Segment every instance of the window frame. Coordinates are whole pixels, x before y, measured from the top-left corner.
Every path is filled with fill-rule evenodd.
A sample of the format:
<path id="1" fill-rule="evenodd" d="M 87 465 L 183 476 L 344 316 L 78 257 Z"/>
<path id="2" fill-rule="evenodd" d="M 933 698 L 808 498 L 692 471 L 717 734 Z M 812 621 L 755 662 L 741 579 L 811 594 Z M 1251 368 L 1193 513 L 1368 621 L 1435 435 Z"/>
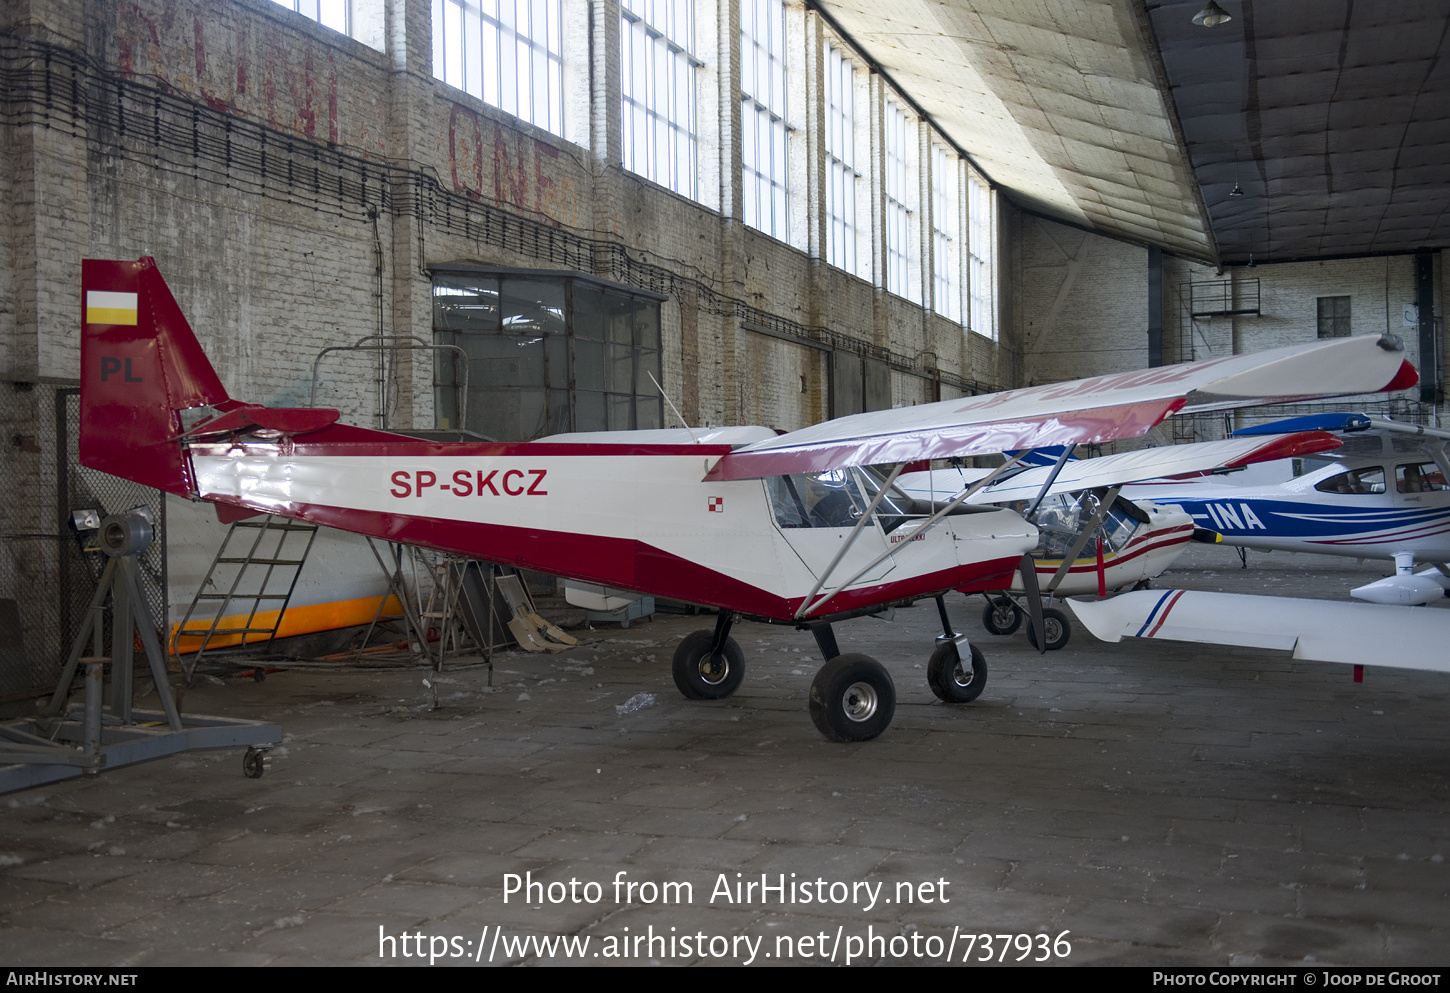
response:
<path id="1" fill-rule="evenodd" d="M 856 66 L 844 46 L 828 41 L 825 63 L 825 134 L 824 147 L 827 196 L 825 205 L 827 234 L 827 262 L 853 275 L 868 277 L 870 254 L 860 250 L 860 227 L 858 207 L 859 185 L 865 175 L 856 167 L 859 121 L 857 113 Z"/>
<path id="2" fill-rule="evenodd" d="M 1316 297 L 1316 320 L 1317 338 L 1322 339 L 1352 336 L 1352 296 L 1347 294 L 1340 294 Z"/>
<path id="3" fill-rule="evenodd" d="M 623 168 L 691 199 L 699 200 L 699 142 L 698 71 L 705 63 L 695 55 L 695 0 L 621 0 L 621 151 Z M 677 23 L 682 10 L 687 23 L 681 28 Z M 680 80 L 686 81 L 681 95 Z M 683 44 L 680 34 L 688 35 Z"/>
<path id="4" fill-rule="evenodd" d="M 563 0 L 432 0 L 433 78 L 471 95 L 486 104 L 560 137 L 564 137 L 564 91 Z M 489 72 L 485 51 L 492 41 L 495 58 Z M 526 15 L 527 27 L 521 31 L 518 25 L 520 11 Z M 521 101 L 523 84 L 528 84 L 527 107 Z M 542 109 L 536 90 L 544 90 Z M 527 62 L 527 73 L 521 72 L 521 59 Z M 542 14 L 542 26 L 534 25 L 538 14 Z M 507 68 L 514 67 L 511 81 Z"/>
<path id="5" fill-rule="evenodd" d="M 743 0 L 740 11 L 741 84 L 741 165 L 743 221 L 749 226 L 779 240 L 790 242 L 790 170 L 788 109 L 787 8 L 784 0 Z M 760 31 L 760 15 L 769 11 L 763 45 L 751 31 Z M 757 92 L 764 81 L 766 93 Z"/>
<path id="6" fill-rule="evenodd" d="M 915 211 L 912 205 L 913 180 L 910 117 L 888 96 L 884 103 L 882 127 L 883 139 L 883 257 L 884 261 L 883 284 L 886 290 L 917 304 L 922 304 L 920 281 L 912 279 L 912 271 L 919 258 L 920 248 L 916 234 Z"/>
<path id="7" fill-rule="evenodd" d="M 524 441 L 564 432 L 663 428 L 664 401 L 647 374 L 663 379 L 663 308 L 669 297 L 571 270 L 544 270 L 474 265 L 450 265 L 432 267 L 433 340 L 436 345 L 461 345 L 470 355 L 468 377 L 460 377 L 452 351 L 440 352 L 435 383 L 434 418 L 439 430 L 457 430 L 458 389 L 468 385 L 467 424 L 460 428 L 491 436 L 517 414 L 513 424 L 523 430 L 531 410 L 543 421 L 530 437 L 498 438 L 503 441 Z M 513 324 L 509 303 L 528 303 L 539 287 L 557 287 L 557 325 L 552 329 Z M 514 351 L 497 346 L 511 343 L 520 348 L 517 368 L 534 376 L 514 375 L 514 381 L 503 381 L 513 370 L 500 368 L 491 356 Z M 495 304 L 481 308 L 484 317 L 453 316 L 477 307 L 469 301 L 489 299 L 490 293 Z M 478 375 L 481 361 L 495 366 Z"/>
<path id="8" fill-rule="evenodd" d="M 959 192 L 958 185 L 959 157 L 934 141 L 931 145 L 933 280 L 932 311 L 958 323 L 962 321 L 961 268 L 959 257 Z"/>
<path id="9" fill-rule="evenodd" d="M 968 239 L 968 328 L 994 342 L 999 340 L 996 292 L 997 266 L 996 222 L 996 191 L 986 182 L 968 170 Z"/>

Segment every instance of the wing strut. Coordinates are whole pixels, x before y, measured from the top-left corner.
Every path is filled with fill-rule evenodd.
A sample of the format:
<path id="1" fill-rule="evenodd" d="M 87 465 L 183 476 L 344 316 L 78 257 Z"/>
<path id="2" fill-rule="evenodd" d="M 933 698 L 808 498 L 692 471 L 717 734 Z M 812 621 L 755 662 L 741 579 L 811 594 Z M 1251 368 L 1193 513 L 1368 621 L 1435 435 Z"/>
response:
<path id="1" fill-rule="evenodd" d="M 797 619 L 804 615 L 809 604 L 829 578 L 844 556 L 854 544 L 860 532 L 869 521 L 887 492 L 905 467 L 906 463 L 897 463 L 886 482 L 873 497 L 865 511 L 857 520 L 849 535 L 802 603 L 796 614 Z"/>
<path id="2" fill-rule="evenodd" d="M 826 582 L 824 577 L 796 612 L 795 618 L 799 619 L 817 610 L 836 595 L 884 560 L 907 546 L 912 539 L 946 516 L 972 496 L 1021 461 L 1024 454 L 1007 459 L 1002 465 L 970 486 L 940 510 L 933 514 L 903 537 L 899 542 L 890 546 L 850 578 L 828 594 L 813 603 L 811 599 Z M 854 530 L 847 543 L 847 549 L 858 533 Z M 846 549 L 842 549 L 832 567 L 838 562 Z M 878 499 L 886 492 L 884 487 L 878 492 Z M 892 480 L 896 478 L 897 473 L 893 473 Z M 872 508 L 876 506 L 877 501 L 873 501 Z M 831 574 L 827 569 L 826 578 Z"/>
<path id="3" fill-rule="evenodd" d="M 1022 515 L 1027 521 L 1032 522 L 1041 502 L 1048 493 L 1052 485 L 1063 468 L 1071 457 L 1076 445 L 1071 443 L 1064 446 L 1064 449 L 1040 490 L 1029 506 Z"/>

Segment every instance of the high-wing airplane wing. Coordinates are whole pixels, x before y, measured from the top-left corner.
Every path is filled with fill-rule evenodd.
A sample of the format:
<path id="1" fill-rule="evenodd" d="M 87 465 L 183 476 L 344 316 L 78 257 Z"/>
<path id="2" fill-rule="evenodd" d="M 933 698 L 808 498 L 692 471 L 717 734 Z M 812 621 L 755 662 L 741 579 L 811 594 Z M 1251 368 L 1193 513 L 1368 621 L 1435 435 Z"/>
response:
<path id="1" fill-rule="evenodd" d="M 1418 374 L 1404 359 L 1402 342 L 1392 335 L 1332 339 L 1267 351 L 895 409 L 846 416 L 739 448 L 721 459 L 705 478 L 713 481 L 821 471 L 846 466 L 896 463 L 1070 443 L 1093 443 L 1140 436 L 1170 415 L 1188 406 L 1213 405 L 1228 397 L 1238 406 L 1404 389 L 1418 381 Z"/>
<path id="2" fill-rule="evenodd" d="M 1450 640 L 1450 611 L 1431 608 L 1177 590 L 1151 590 L 1126 593 L 1100 602 L 1067 601 L 1078 618 L 1099 640 L 1118 643 L 1124 636 L 1292 651 L 1293 658 L 1447 672 L 1450 666 L 1444 647 Z"/>
<path id="3" fill-rule="evenodd" d="M 1044 496 L 1126 484 L 1156 478 L 1236 468 L 1260 462 L 1322 453 L 1341 447 L 1341 440 L 1324 431 L 1305 431 L 1294 433 L 1229 439 L 1161 447 L 1066 462 Z M 968 502 L 999 503 L 1036 497 L 1051 475 L 1053 466 L 1032 466 L 982 489 Z M 903 474 L 897 485 L 913 496 L 923 496 L 921 473 Z M 953 470 L 937 470 L 943 476 L 954 476 Z M 938 485 L 935 492 L 950 496 Z"/>

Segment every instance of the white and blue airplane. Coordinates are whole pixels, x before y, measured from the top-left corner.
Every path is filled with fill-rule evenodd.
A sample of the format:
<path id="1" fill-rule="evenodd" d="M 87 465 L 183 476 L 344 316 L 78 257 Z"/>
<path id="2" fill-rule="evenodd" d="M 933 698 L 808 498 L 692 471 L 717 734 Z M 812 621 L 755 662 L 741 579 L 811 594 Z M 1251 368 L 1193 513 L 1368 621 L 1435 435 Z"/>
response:
<path id="1" fill-rule="evenodd" d="M 1339 413 L 1282 420 L 1237 431 L 1234 436 L 1275 435 L 1293 431 L 1330 431 L 1343 438 L 1343 447 L 1299 460 L 1302 475 L 1268 486 L 1236 485 L 1216 479 L 1161 480 L 1124 487 L 1124 497 L 1180 506 L 1200 528 L 1217 533 L 1223 543 L 1253 549 L 1319 553 L 1358 558 L 1394 560 L 1396 574 L 1350 591 L 1356 598 L 1381 604 L 1420 605 L 1442 598 L 1450 582 L 1450 462 L 1444 448 L 1450 432 L 1400 423 L 1383 417 Z M 1417 563 L 1432 567 L 1417 574 L 1414 570 Z"/>
<path id="2" fill-rule="evenodd" d="M 1095 602 L 1079 598 L 1066 601 L 1079 621 L 1099 640 L 1152 639 L 1289 651 L 1295 659 L 1351 663 L 1358 683 L 1366 665 L 1450 672 L 1450 611 L 1442 601 L 1450 582 L 1450 467 L 1444 447 L 1450 432 L 1355 414 L 1337 414 L 1275 422 L 1235 433 L 1246 436 L 1309 429 L 1334 431 L 1344 442 L 1339 449 L 1303 457 L 1296 477 L 1271 485 L 1235 485 L 1216 479 L 1163 479 L 1123 488 L 1124 496 L 1180 506 L 1201 530 L 1219 534 L 1222 541 L 1239 547 L 1394 560 L 1396 574 L 1350 591 L 1363 603 L 1172 589 L 1135 591 Z M 1417 562 L 1431 567 L 1414 573 Z"/>

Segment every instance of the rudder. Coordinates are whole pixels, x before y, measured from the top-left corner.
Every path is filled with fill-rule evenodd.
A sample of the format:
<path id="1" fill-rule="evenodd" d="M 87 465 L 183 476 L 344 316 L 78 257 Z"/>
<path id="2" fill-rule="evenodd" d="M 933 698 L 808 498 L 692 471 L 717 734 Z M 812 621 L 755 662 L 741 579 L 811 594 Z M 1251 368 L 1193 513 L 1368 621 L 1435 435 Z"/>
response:
<path id="1" fill-rule="evenodd" d="M 184 496 L 194 492 L 190 469 L 178 439 L 184 429 L 178 411 L 208 405 L 224 407 L 230 399 L 151 257 L 131 262 L 84 260 L 82 264 L 82 311 L 80 461 L 85 466 Z"/>

